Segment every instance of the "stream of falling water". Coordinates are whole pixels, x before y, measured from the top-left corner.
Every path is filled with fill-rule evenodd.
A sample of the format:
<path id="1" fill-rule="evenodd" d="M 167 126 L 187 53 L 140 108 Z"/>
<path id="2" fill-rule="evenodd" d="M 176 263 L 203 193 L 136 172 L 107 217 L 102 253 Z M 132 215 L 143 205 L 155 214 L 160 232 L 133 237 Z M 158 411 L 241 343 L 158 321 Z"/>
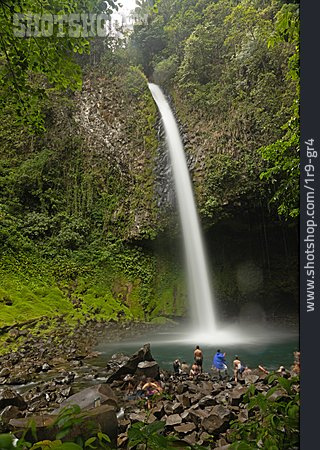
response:
<path id="1" fill-rule="evenodd" d="M 190 177 L 183 146 L 178 127 L 172 111 L 164 95 L 159 87 L 154 84 L 149 84 L 149 88 L 161 114 L 165 131 L 172 169 L 176 192 L 183 235 L 188 275 L 189 298 L 191 311 L 193 333 L 207 335 L 212 335 L 216 333 L 216 321 L 213 295 L 209 280 L 208 270 L 199 220 L 195 203 Z"/>
<path id="2" fill-rule="evenodd" d="M 191 181 L 180 134 L 174 115 L 162 91 L 157 85 L 150 83 L 149 88 L 158 107 L 163 121 L 172 169 L 182 229 L 187 267 L 187 272 L 190 308 L 191 326 L 185 326 L 173 333 L 164 334 L 159 342 L 181 342 L 185 343 L 189 342 L 205 344 L 220 344 L 224 345 L 238 343 L 253 344 L 271 342 L 279 342 L 295 335 L 295 331 L 290 330 L 264 322 L 262 308 L 260 317 L 256 317 L 252 320 L 223 323 L 216 318 L 215 301 L 211 287 L 201 230 L 193 193 Z"/>

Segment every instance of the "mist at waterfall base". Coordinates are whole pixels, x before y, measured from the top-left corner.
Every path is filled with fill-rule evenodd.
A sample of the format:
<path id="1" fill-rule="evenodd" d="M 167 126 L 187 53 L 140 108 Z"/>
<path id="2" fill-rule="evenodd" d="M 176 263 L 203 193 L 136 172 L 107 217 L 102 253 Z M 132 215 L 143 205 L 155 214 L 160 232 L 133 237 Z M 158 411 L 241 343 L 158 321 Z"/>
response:
<path id="1" fill-rule="evenodd" d="M 190 322 L 176 327 L 175 333 L 165 334 L 158 338 L 161 342 L 205 344 L 225 345 L 276 342 L 289 340 L 293 338 L 294 333 L 288 330 L 267 324 L 264 319 L 263 311 L 255 305 L 249 306 L 245 314 L 233 323 L 218 321 L 217 314 L 214 307 L 215 301 L 210 281 L 204 245 L 194 198 L 192 186 L 179 129 L 169 104 L 161 90 L 157 85 L 150 83 L 149 88 L 160 112 L 165 132 L 172 170 L 183 238 L 187 271 L 189 303 L 190 307 Z M 239 282 L 245 282 L 246 274 L 241 273 Z"/>

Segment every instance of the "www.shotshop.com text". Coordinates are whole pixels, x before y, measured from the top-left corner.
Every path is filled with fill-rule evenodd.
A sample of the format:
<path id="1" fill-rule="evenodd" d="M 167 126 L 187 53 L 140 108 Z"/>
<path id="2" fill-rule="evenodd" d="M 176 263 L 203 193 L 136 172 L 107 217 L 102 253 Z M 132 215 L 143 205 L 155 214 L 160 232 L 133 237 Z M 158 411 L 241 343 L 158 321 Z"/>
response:
<path id="1" fill-rule="evenodd" d="M 317 158 L 317 152 L 314 148 L 314 139 L 310 139 L 305 142 L 307 158 L 307 163 L 303 168 L 305 176 L 303 186 L 303 191 L 301 194 L 305 196 L 306 203 L 306 222 L 303 226 L 304 233 L 305 255 L 303 256 L 304 264 L 303 268 L 306 272 L 307 277 L 306 280 L 306 302 L 307 312 L 313 312 L 315 307 L 314 297 L 315 289 L 315 235 L 317 227 L 317 223 L 315 221 L 315 166 L 313 163 L 315 158 Z"/>

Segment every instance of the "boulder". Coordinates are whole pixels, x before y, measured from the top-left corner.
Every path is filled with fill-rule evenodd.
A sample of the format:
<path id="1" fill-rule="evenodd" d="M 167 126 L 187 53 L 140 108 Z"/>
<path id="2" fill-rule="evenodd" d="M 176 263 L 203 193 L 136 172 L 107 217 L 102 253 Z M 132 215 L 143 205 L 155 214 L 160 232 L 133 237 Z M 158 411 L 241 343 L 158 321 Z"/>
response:
<path id="1" fill-rule="evenodd" d="M 121 433 L 125 433 L 128 427 L 131 423 L 129 419 L 124 419 L 124 418 L 120 420 L 118 420 L 118 422 L 119 432 Z"/>
<path id="2" fill-rule="evenodd" d="M 155 361 L 143 361 L 138 364 L 135 374 L 140 377 L 144 376 L 155 379 L 158 379 L 160 374 L 159 367 L 158 363 Z"/>
<path id="3" fill-rule="evenodd" d="M 251 374 L 244 375 L 243 379 L 244 379 L 246 385 L 248 385 L 255 384 L 259 379 L 259 375 L 257 375 L 250 373 Z"/>
<path id="4" fill-rule="evenodd" d="M 2 409 L 8 406 L 13 405 L 11 406 L 16 406 L 20 409 L 26 409 L 27 406 L 23 398 L 16 392 L 10 389 L 6 388 L 1 390 L 0 391 L 0 409 Z"/>
<path id="5" fill-rule="evenodd" d="M 199 385 L 199 389 L 203 395 L 204 394 L 206 396 L 211 394 L 213 390 L 213 383 L 210 381 L 201 381 Z"/>
<path id="6" fill-rule="evenodd" d="M 80 436 L 85 440 L 92 436 L 96 432 L 100 431 L 105 434 L 108 435 L 113 445 L 116 445 L 118 433 L 118 424 L 116 414 L 114 408 L 108 405 L 103 405 L 81 414 L 81 422 L 78 424 L 73 426 L 72 430 L 61 440 L 66 441 L 71 441 Z M 11 419 L 9 422 L 10 429 L 14 431 L 16 436 L 20 437 L 28 427 L 31 419 L 36 427 L 37 441 L 48 440 L 54 440 L 59 428 L 53 425 L 53 424 L 57 416 L 49 415 L 44 415 L 42 416 L 35 416 L 19 419 Z M 25 439 L 30 442 L 35 442 L 35 440 L 30 429 L 25 436 Z"/>
<path id="7" fill-rule="evenodd" d="M 210 414 L 210 415 L 202 420 L 201 424 L 202 428 L 210 434 L 217 434 L 225 432 L 228 428 L 229 424 L 229 420 L 226 418 L 222 418 L 215 414 Z"/>
<path id="8" fill-rule="evenodd" d="M 207 417 L 209 414 L 209 412 L 201 409 L 194 410 L 190 409 L 187 411 L 189 411 L 188 420 L 194 421 L 193 422 L 197 425 L 199 425 L 203 419 Z"/>
<path id="9" fill-rule="evenodd" d="M 164 406 L 162 402 L 157 402 L 157 404 L 153 407 L 151 411 L 157 419 L 161 419 L 163 417 L 164 413 Z"/>
<path id="10" fill-rule="evenodd" d="M 227 408 L 222 405 L 217 405 L 213 407 L 212 407 L 209 412 L 210 414 L 214 414 L 224 419 L 225 418 L 230 418 L 231 414 L 231 413 L 230 409 Z"/>
<path id="11" fill-rule="evenodd" d="M 199 404 L 199 406 L 203 408 L 208 406 L 212 406 L 217 404 L 216 398 L 210 395 L 208 395 L 200 399 Z"/>
<path id="12" fill-rule="evenodd" d="M 21 412 L 17 406 L 14 406 L 10 405 L 6 407 L 1 411 L 0 416 L 2 422 L 7 423 L 12 419 L 21 417 L 22 416 Z"/>
<path id="13" fill-rule="evenodd" d="M 211 441 L 211 437 L 212 438 L 210 434 L 206 432 L 202 432 L 199 437 L 199 441 L 198 444 L 201 445 L 205 444 L 207 442 Z"/>
<path id="14" fill-rule="evenodd" d="M 179 414 L 173 414 L 169 416 L 168 416 L 166 420 L 166 426 L 173 426 L 178 425 L 182 423 L 182 419 Z"/>
<path id="15" fill-rule="evenodd" d="M 183 394 L 183 393 L 188 391 L 188 385 L 184 383 L 180 383 L 177 387 L 175 391 L 176 393 L 180 395 Z"/>
<path id="16" fill-rule="evenodd" d="M 6 367 L 4 367 L 4 368 L 0 370 L 0 378 L 4 377 L 4 378 L 10 375 L 10 369 Z"/>
<path id="17" fill-rule="evenodd" d="M 129 418 L 132 423 L 139 422 L 145 422 L 146 418 L 146 413 L 141 411 L 141 412 L 136 413 L 134 412 L 129 415 Z"/>
<path id="18" fill-rule="evenodd" d="M 242 410 L 241 410 L 237 418 L 239 422 L 240 421 L 242 423 L 246 422 L 248 419 L 248 410 L 246 409 Z"/>
<path id="19" fill-rule="evenodd" d="M 74 405 L 78 405 L 83 410 L 90 410 L 98 406 L 103 405 L 108 405 L 116 409 L 118 405 L 117 404 L 117 399 L 113 391 L 108 384 L 99 384 L 94 386 L 87 388 L 73 395 L 61 403 L 60 408 L 55 409 L 52 414 L 58 414 L 60 410 L 66 406 Z"/>
<path id="20" fill-rule="evenodd" d="M 247 388 L 245 387 L 237 387 L 228 395 L 230 395 L 229 398 L 230 404 L 233 406 L 238 406 L 242 400 L 244 395 L 247 391 Z"/>
<path id="21" fill-rule="evenodd" d="M 192 422 L 187 422 L 189 423 L 184 423 L 180 425 L 174 427 L 174 429 L 177 433 L 186 434 L 191 432 L 195 430 L 196 428 L 195 424 Z"/>
<path id="22" fill-rule="evenodd" d="M 164 405 L 164 411 L 166 415 L 170 415 L 174 413 L 173 412 L 172 404 L 168 402 L 167 401 Z"/>
<path id="23" fill-rule="evenodd" d="M 179 395 L 176 395 L 177 400 L 182 404 L 184 408 L 189 408 L 191 406 L 191 402 L 190 397 L 188 394 L 183 394 Z"/>
<path id="24" fill-rule="evenodd" d="M 181 414 L 183 412 L 184 408 L 182 404 L 178 402 L 174 402 L 172 406 L 172 410 L 173 414 Z"/>
<path id="25" fill-rule="evenodd" d="M 283 398 L 287 397 L 287 396 L 284 390 L 280 389 L 279 389 L 274 392 L 268 397 L 269 401 L 277 401 L 281 398 L 283 397 Z"/>
<path id="26" fill-rule="evenodd" d="M 119 380 L 125 375 L 130 374 L 134 374 L 136 371 L 139 363 L 145 361 L 154 361 L 154 360 L 151 354 L 150 348 L 150 344 L 146 344 L 135 353 L 120 367 L 108 378 L 107 383 L 111 383 L 115 380 Z"/>
<path id="27" fill-rule="evenodd" d="M 196 432 L 192 432 L 194 433 L 189 434 L 183 438 L 183 441 L 192 446 L 196 444 L 198 441 L 198 437 Z"/>

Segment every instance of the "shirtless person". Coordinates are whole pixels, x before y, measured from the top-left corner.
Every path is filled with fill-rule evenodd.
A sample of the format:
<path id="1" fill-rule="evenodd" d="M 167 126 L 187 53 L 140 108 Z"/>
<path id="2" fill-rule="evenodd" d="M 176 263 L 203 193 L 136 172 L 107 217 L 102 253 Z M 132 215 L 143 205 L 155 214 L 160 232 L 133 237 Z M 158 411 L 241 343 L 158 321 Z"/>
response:
<path id="1" fill-rule="evenodd" d="M 199 346 L 196 346 L 196 349 L 194 351 L 194 360 L 196 364 L 200 367 L 200 373 L 202 373 L 203 355 L 203 353 Z"/>
<path id="2" fill-rule="evenodd" d="M 240 361 L 238 356 L 235 356 L 235 360 L 233 362 L 233 370 L 235 382 L 237 383 L 238 380 L 238 376 L 240 372 L 241 366 L 241 361 Z"/>
<path id="3" fill-rule="evenodd" d="M 197 363 L 193 363 L 192 367 L 191 368 L 189 376 L 191 380 L 192 379 L 198 376 L 201 372 L 201 368 Z"/>

